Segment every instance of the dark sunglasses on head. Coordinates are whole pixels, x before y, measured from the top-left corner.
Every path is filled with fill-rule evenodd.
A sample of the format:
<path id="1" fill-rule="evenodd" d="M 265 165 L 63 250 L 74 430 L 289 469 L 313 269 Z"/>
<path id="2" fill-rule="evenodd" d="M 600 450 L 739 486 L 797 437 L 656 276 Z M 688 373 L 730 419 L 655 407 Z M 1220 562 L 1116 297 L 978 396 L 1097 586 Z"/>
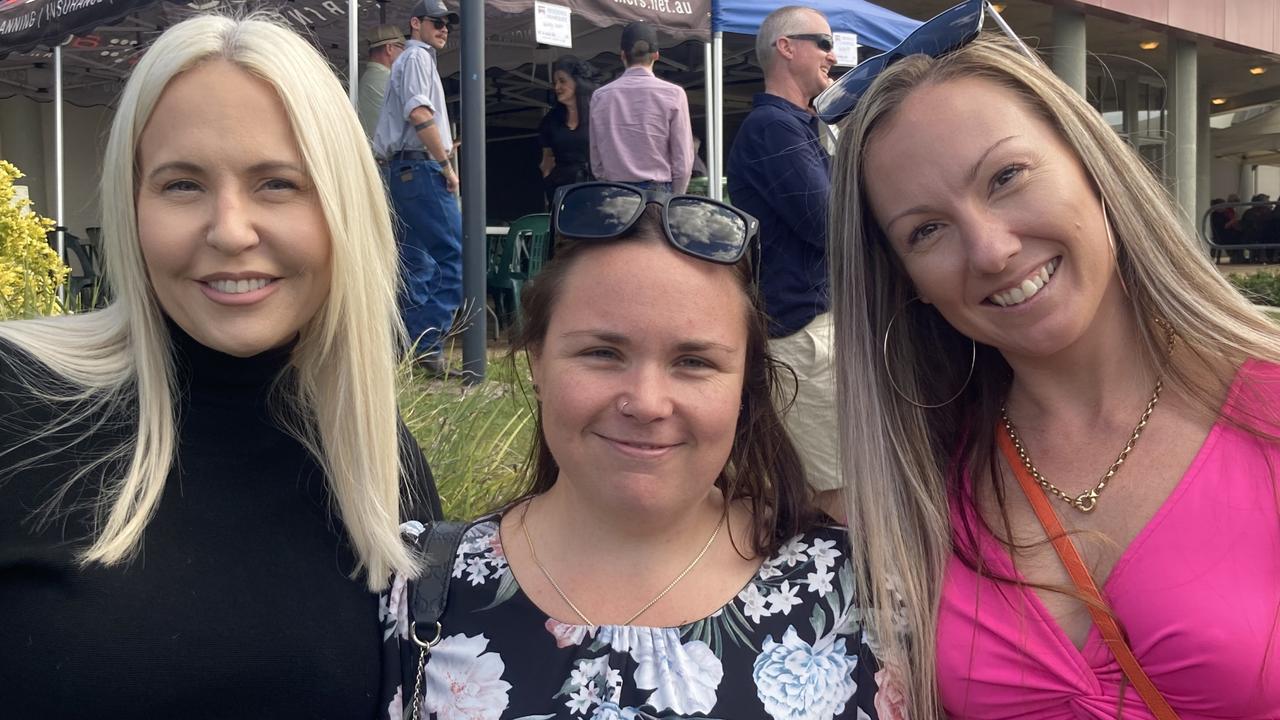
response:
<path id="1" fill-rule="evenodd" d="M 786 35 L 787 39 L 800 40 L 805 40 L 813 42 L 822 52 L 827 53 L 831 52 L 834 46 L 832 36 L 827 34 L 817 33 L 800 34 Z"/>
<path id="2" fill-rule="evenodd" d="M 661 224 L 666 239 L 676 250 L 696 258 L 723 265 L 735 265 L 750 249 L 752 269 L 758 285 L 759 267 L 758 221 L 750 215 L 729 205 L 700 196 L 671 194 L 664 191 L 645 189 L 623 183 L 588 182 L 563 186 L 557 190 L 552 211 L 552 229 L 556 234 L 569 239 L 584 241 L 608 240 L 623 235 L 633 227 L 649 204 L 658 204 L 661 209 Z"/>
<path id="3" fill-rule="evenodd" d="M 958 50 L 974 40 L 982 29 L 984 14 L 988 14 L 1004 33 L 1015 41 L 1024 54 L 1039 63 L 1038 55 L 1024 44 L 986 0 L 967 0 L 926 21 L 891 50 L 867 60 L 844 74 L 814 99 L 813 106 L 819 118 L 827 124 L 835 124 L 848 115 L 855 107 L 858 101 L 882 71 L 902 58 L 917 54 L 925 54 L 936 58 Z"/>

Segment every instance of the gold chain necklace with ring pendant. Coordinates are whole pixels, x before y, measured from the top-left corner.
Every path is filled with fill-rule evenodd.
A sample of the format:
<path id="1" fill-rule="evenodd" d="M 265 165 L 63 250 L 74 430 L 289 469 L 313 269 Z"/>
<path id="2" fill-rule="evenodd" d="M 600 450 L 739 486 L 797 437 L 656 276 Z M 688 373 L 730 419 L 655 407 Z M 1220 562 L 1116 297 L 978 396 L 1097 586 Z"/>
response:
<path id="1" fill-rule="evenodd" d="M 1017 434 L 1015 427 L 1008 415 L 1006 405 L 1002 403 L 1000 411 L 1003 424 L 1025 468 L 1029 473 L 1047 493 L 1063 501 L 1073 508 L 1083 513 L 1090 513 L 1095 509 L 1101 493 L 1116 474 L 1136 444 L 1159 400 L 1163 385 L 1163 373 L 1157 379 L 1152 395 L 1129 440 L 1117 458 L 1094 487 L 1074 497 L 1064 492 L 1049 481 L 1038 471 Z M 1176 337 L 1171 327 L 1164 321 L 1157 318 L 1156 323 L 1166 331 L 1167 341 L 1167 353 L 1171 354 Z"/>
<path id="2" fill-rule="evenodd" d="M 646 612 L 664 597 L 682 580 L 686 577 L 703 558 L 715 541 L 725 522 L 726 514 L 721 517 L 714 531 L 692 562 L 683 570 L 663 590 L 620 625 L 625 626 L 629 625 Z M 539 560 L 527 527 L 527 513 L 533 499 L 526 502 L 521 514 L 521 527 L 529 549 L 532 560 L 558 595 L 586 625 L 593 629 L 597 627 L 567 596 L 543 564 Z"/>

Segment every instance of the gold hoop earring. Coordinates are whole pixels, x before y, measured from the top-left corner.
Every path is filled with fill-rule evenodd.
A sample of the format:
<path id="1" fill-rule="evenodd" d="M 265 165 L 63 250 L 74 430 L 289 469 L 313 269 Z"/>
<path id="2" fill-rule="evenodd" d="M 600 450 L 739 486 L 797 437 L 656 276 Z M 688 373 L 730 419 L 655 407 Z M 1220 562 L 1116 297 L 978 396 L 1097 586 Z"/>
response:
<path id="1" fill-rule="evenodd" d="M 940 403 L 934 404 L 922 403 L 906 395 L 896 382 L 893 377 L 888 355 L 888 347 L 891 330 L 898 317 L 911 303 L 920 301 L 918 297 L 913 297 L 894 313 L 886 327 L 882 344 L 882 354 L 886 375 L 894 392 L 905 401 L 918 408 L 925 409 L 934 409 L 943 407 L 954 401 L 964 392 L 972 378 L 976 363 L 976 343 L 971 337 L 971 361 L 969 370 L 965 380 L 960 389 L 948 399 Z"/>
<path id="2" fill-rule="evenodd" d="M 1124 279 L 1122 270 L 1119 263 L 1118 256 L 1118 249 L 1107 212 L 1106 201 L 1100 197 L 1100 201 L 1105 228 L 1113 261 L 1113 265 L 1123 291 L 1126 297 L 1131 297 Z"/>

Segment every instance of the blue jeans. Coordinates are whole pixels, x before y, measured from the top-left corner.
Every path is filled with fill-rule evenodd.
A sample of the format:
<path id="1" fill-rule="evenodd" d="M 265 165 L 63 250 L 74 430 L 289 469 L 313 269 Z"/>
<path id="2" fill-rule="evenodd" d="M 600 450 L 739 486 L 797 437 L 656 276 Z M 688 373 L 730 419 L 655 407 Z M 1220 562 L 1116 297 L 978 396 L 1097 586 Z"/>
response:
<path id="1" fill-rule="evenodd" d="M 441 339 L 449 330 L 463 295 L 462 282 L 461 218 L 456 196 L 449 192 L 439 163 L 432 160 L 393 160 L 384 169 L 395 218 L 394 226 L 399 254 L 401 279 L 399 304 L 411 345 L 416 342 L 418 354 L 439 352 Z"/>
<path id="2" fill-rule="evenodd" d="M 661 190 L 669 193 L 672 192 L 673 187 L 671 182 L 649 181 L 639 181 L 628 183 L 628 184 L 645 189 L 654 190 Z"/>

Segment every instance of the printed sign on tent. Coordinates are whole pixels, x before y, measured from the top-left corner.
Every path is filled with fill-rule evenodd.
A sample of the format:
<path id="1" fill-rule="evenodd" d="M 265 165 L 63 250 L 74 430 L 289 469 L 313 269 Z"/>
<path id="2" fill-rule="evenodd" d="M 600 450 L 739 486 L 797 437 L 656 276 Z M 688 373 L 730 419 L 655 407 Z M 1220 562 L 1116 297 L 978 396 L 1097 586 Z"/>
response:
<path id="1" fill-rule="evenodd" d="M 832 36 L 837 66 L 856 66 L 858 62 L 858 37 L 856 33 L 838 32 L 833 32 Z"/>
<path id="2" fill-rule="evenodd" d="M 569 7 L 538 1 L 534 3 L 535 36 L 538 43 L 567 48 L 572 48 L 571 11 Z"/>

